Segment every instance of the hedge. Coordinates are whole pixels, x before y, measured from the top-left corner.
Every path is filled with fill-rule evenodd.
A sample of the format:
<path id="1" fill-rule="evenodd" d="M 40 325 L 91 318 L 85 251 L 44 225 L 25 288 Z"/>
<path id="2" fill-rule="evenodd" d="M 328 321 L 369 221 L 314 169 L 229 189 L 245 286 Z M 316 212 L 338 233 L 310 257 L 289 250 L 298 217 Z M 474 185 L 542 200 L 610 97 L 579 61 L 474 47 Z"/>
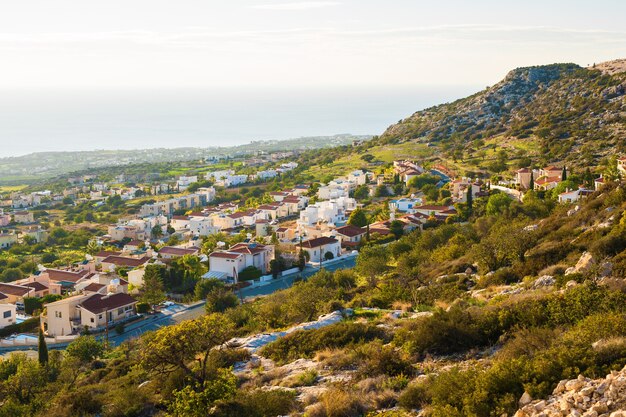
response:
<path id="1" fill-rule="evenodd" d="M 38 328 L 40 324 L 40 320 L 39 317 L 32 317 L 20 323 L 16 323 L 5 327 L 0 330 L 0 338 L 4 338 L 12 335 L 18 333 L 22 333 L 35 332 Z"/>

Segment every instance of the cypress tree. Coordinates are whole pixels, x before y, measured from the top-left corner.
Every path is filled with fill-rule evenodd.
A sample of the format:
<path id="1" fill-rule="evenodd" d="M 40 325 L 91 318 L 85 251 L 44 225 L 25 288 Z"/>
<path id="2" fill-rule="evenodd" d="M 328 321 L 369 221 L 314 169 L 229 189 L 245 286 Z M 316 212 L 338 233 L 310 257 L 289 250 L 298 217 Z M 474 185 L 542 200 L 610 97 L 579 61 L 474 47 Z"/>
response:
<path id="1" fill-rule="evenodd" d="M 562 170 L 561 180 L 563 181 L 567 180 L 567 171 L 565 165 Z"/>
<path id="2" fill-rule="evenodd" d="M 529 190 L 534 190 L 534 173 L 531 168 L 531 171 L 529 183 Z"/>
<path id="3" fill-rule="evenodd" d="M 48 362 L 48 351 L 47 344 L 46 344 L 42 328 L 39 329 L 38 348 L 38 360 L 39 364 L 43 366 L 47 364 Z"/>
<path id="4" fill-rule="evenodd" d="M 471 215 L 473 208 L 473 200 L 472 185 L 471 182 L 468 186 L 467 193 L 467 198 L 466 196 L 468 211 L 470 215 Z"/>

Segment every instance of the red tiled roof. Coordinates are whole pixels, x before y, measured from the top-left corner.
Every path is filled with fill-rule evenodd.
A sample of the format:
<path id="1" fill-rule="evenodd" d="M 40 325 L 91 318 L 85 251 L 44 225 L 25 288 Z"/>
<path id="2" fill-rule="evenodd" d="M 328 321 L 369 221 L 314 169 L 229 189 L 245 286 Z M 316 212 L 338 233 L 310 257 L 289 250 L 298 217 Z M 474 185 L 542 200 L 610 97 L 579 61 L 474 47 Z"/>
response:
<path id="1" fill-rule="evenodd" d="M 53 269 L 48 269 L 44 272 L 47 272 L 50 280 L 55 281 L 62 281 L 73 282 L 75 283 L 89 275 L 89 271 L 85 270 L 77 271 L 69 271 Z"/>
<path id="2" fill-rule="evenodd" d="M 183 220 L 181 221 L 189 220 L 189 216 L 179 215 L 174 215 L 173 217 L 172 215 L 172 220 Z"/>
<path id="3" fill-rule="evenodd" d="M 124 293 L 114 293 L 116 294 L 107 295 L 95 294 L 83 301 L 80 305 L 84 309 L 96 314 L 105 311 L 114 309 L 136 303 L 135 299 L 129 295 Z"/>
<path id="4" fill-rule="evenodd" d="M 517 173 L 529 173 L 531 172 L 530 169 L 526 168 L 522 168 L 518 170 L 517 169 Z"/>
<path id="5" fill-rule="evenodd" d="M 132 258 L 120 256 L 110 256 L 102 260 L 102 263 L 110 263 L 118 266 L 137 267 L 144 264 L 150 259 L 146 257 L 138 258 Z"/>
<path id="6" fill-rule="evenodd" d="M 449 209 L 449 207 L 447 206 L 427 205 L 424 205 L 420 206 L 414 207 L 415 210 L 421 210 L 440 211 L 444 211 Z"/>
<path id="7" fill-rule="evenodd" d="M 198 248 L 181 248 L 168 246 L 164 246 L 166 247 L 162 247 L 159 251 L 159 254 L 166 254 L 180 256 L 188 255 L 192 255 L 198 253 Z"/>
<path id="8" fill-rule="evenodd" d="M 84 291 L 97 292 L 101 289 L 105 287 L 105 285 L 93 282 L 92 282 L 84 288 Z"/>
<path id="9" fill-rule="evenodd" d="M 100 257 L 105 258 L 109 256 L 118 256 L 122 253 L 118 251 L 112 251 L 102 250 L 95 255 L 96 257 Z"/>
<path id="10" fill-rule="evenodd" d="M 32 281 L 34 282 L 29 282 L 21 285 L 32 288 L 37 292 L 44 291 L 48 289 L 48 286 L 47 286 L 42 283 L 37 281 Z"/>
<path id="11" fill-rule="evenodd" d="M 278 233 L 286 232 L 289 229 L 286 227 L 280 227 L 275 231 Z"/>
<path id="12" fill-rule="evenodd" d="M 211 257 L 230 259 L 235 259 L 241 256 L 241 254 L 240 253 L 220 252 L 214 252 L 209 255 Z"/>
<path id="13" fill-rule="evenodd" d="M 546 178 L 541 178 L 536 181 L 536 184 L 541 185 L 552 183 L 557 183 L 561 181 L 561 178 L 559 177 L 544 177 Z"/>
<path id="14" fill-rule="evenodd" d="M 352 237 L 359 236 L 366 233 L 366 230 L 363 229 L 359 227 L 351 225 L 345 225 L 347 226 L 343 226 L 336 229 L 336 232 L 345 236 Z"/>
<path id="15" fill-rule="evenodd" d="M 266 246 L 262 244 L 255 243 L 249 244 L 243 243 L 239 243 L 228 249 L 229 252 L 235 252 L 247 254 L 253 254 L 260 253 L 265 251 Z"/>
<path id="16" fill-rule="evenodd" d="M 16 296 L 23 297 L 27 295 L 34 290 L 32 288 L 24 286 L 4 283 L 0 283 L 0 293 Z"/>
<path id="17" fill-rule="evenodd" d="M 305 241 L 302 242 L 302 246 L 305 248 L 312 248 L 319 247 L 325 245 L 337 243 L 339 242 L 336 239 L 328 237 L 320 237 L 318 238 L 312 239 Z"/>

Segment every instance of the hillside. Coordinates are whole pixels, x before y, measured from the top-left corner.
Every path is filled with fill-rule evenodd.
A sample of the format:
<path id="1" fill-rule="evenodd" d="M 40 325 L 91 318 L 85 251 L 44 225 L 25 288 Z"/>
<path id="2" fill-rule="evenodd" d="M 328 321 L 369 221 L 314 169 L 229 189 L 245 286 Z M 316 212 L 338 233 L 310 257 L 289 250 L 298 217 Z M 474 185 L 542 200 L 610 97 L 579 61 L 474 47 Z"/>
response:
<path id="1" fill-rule="evenodd" d="M 416 112 L 412 115 L 389 127 L 381 136 L 378 144 L 394 144 L 408 142 L 417 142 L 437 144 L 449 155 L 456 153 L 459 158 L 477 157 L 491 139 L 497 139 L 497 144 L 502 146 L 519 141 L 537 145 L 541 158 L 545 160 L 566 160 L 580 166 L 599 159 L 613 152 L 626 150 L 623 140 L 626 134 L 626 74 L 623 59 L 600 64 L 592 68 L 583 68 L 573 64 L 556 64 L 543 66 L 520 68 L 511 71 L 501 82 L 469 97 Z"/>

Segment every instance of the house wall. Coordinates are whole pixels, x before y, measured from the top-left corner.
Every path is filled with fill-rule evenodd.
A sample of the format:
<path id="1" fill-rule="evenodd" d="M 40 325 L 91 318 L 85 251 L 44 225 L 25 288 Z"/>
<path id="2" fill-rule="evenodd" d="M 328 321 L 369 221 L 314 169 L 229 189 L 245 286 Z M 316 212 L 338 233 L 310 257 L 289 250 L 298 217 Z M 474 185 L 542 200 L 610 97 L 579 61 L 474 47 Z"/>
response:
<path id="1" fill-rule="evenodd" d="M 129 271 L 127 276 L 129 284 L 131 284 L 135 287 L 138 288 L 143 286 L 144 281 L 145 269 L 143 268 L 137 268 L 139 269 L 134 269 L 130 271 Z"/>
<path id="2" fill-rule="evenodd" d="M 323 257 L 326 252 L 330 252 L 334 254 L 335 258 L 341 255 L 341 249 L 340 242 L 324 245 L 323 247 L 309 248 L 302 248 L 309 253 L 309 258 L 311 262 L 319 262 Z"/>
<path id="3" fill-rule="evenodd" d="M 81 326 L 86 326 L 94 329 L 99 328 L 106 327 L 107 321 L 108 320 L 110 326 L 121 320 L 128 318 L 135 314 L 134 304 L 129 304 L 131 305 L 124 306 L 100 313 L 93 313 L 85 309 L 80 309 Z"/>
<path id="4" fill-rule="evenodd" d="M 229 277 L 233 277 L 233 267 L 238 273 L 246 267 L 245 258 L 242 256 L 236 259 L 232 259 L 213 257 L 210 258 L 210 271 L 221 272 L 226 273 Z"/>
<path id="5" fill-rule="evenodd" d="M 7 326 L 15 323 L 16 315 L 16 308 L 15 304 L 0 304 L 0 328 L 3 328 Z"/>
<path id="6" fill-rule="evenodd" d="M 86 296 L 75 296 L 45 305 L 46 309 L 46 316 L 42 316 L 42 321 L 45 323 L 47 330 L 49 336 L 59 336 L 72 334 L 73 330 L 72 319 L 77 319 L 76 324 L 80 323 L 80 316 L 76 307 L 81 302 L 88 297 Z"/>

